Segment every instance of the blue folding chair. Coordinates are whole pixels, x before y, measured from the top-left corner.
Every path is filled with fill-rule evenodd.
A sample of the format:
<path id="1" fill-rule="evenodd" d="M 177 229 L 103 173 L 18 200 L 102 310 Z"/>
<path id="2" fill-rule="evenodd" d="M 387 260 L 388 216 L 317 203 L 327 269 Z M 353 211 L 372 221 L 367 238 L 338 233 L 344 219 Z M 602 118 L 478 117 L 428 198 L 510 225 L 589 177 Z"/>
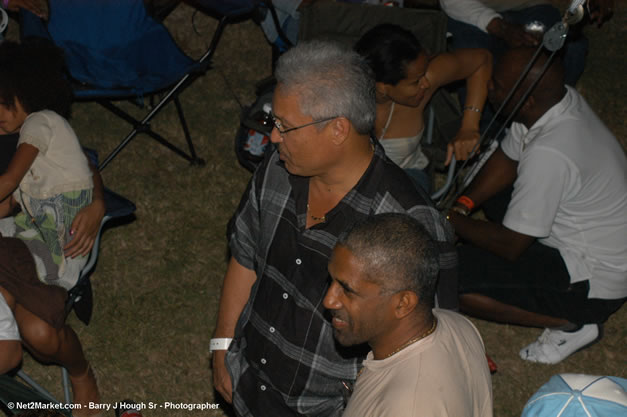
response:
<path id="1" fill-rule="evenodd" d="M 252 11 L 258 2 L 234 0 L 213 2 L 199 0 L 200 6 L 207 3 L 222 16 L 207 50 L 199 60 L 194 60 L 184 54 L 176 44 L 163 24 L 148 16 L 142 0 L 49 0 L 49 21 L 45 22 L 27 11 L 23 11 L 21 22 L 22 37 L 36 36 L 49 38 L 65 52 L 67 64 L 71 77 L 75 82 L 74 95 L 77 100 L 95 101 L 132 125 L 133 129 L 108 156 L 104 158 L 99 166 L 101 170 L 132 140 L 140 133 L 144 133 L 192 163 L 201 165 L 205 163 L 196 154 L 179 99 L 179 94 L 210 67 L 211 60 L 226 24 Z M 189 151 L 184 151 L 154 131 L 149 123 L 171 100 L 175 104 Z M 111 101 L 128 100 L 143 103 L 143 98 L 149 96 L 154 97 L 157 93 L 161 96 L 144 117 L 137 120 Z"/>

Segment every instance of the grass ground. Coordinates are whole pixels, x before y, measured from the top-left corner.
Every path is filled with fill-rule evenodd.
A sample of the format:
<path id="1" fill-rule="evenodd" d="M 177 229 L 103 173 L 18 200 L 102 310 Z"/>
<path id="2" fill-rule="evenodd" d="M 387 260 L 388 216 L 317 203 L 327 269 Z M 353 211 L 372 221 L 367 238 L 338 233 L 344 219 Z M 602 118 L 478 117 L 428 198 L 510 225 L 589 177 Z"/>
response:
<path id="1" fill-rule="evenodd" d="M 225 264 L 225 226 L 251 174 L 239 166 L 233 152 L 233 140 L 238 124 L 240 108 L 234 97 L 245 104 L 253 101 L 255 83 L 270 74 L 270 50 L 259 28 L 249 21 L 228 27 L 215 57 L 215 68 L 196 81 L 181 97 L 199 155 L 208 162 L 204 167 L 192 166 L 144 136 L 137 137 L 103 172 L 105 184 L 138 204 L 135 221 L 104 231 L 99 263 L 92 277 L 95 301 L 94 315 L 89 326 L 84 326 L 72 314 L 68 321 L 77 332 L 98 376 L 104 404 L 128 398 L 148 404 L 215 402 L 209 366 L 208 344 L 213 329 Z M 565 372 L 627 376 L 627 308 L 623 308 L 607 322 L 605 337 L 601 342 L 552 367 L 522 362 L 517 355 L 518 349 L 536 338 L 540 330 L 475 321 L 482 334 L 489 354 L 500 366 L 493 378 L 495 416 L 518 417 L 526 400 L 553 374 Z M 627 10 L 617 1 L 619 9 L 613 19 L 601 29 L 589 28 L 590 56 L 579 89 L 625 147 L 627 135 L 625 94 Z M 95 104 L 79 103 L 74 106 L 73 124 L 84 145 L 98 150 L 105 156 L 130 129 Z M 165 21 L 176 39 L 191 56 L 198 57 L 205 47 L 215 26 L 215 19 L 198 13 L 192 21 L 193 9 L 182 5 Z M 23 368 L 60 398 L 60 370 L 55 367 L 42 367 L 25 354 Z M 152 124 L 179 143 L 184 143 L 172 109 L 168 109 Z M 223 410 L 199 412 L 158 409 L 144 411 L 144 416 L 224 416 Z"/>

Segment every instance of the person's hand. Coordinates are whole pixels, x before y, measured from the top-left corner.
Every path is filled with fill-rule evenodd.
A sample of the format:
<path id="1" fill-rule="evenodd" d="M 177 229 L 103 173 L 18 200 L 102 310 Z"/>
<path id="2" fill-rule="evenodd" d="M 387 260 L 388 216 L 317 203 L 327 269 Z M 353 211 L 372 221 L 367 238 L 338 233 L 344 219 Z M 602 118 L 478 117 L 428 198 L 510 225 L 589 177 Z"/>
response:
<path id="1" fill-rule="evenodd" d="M 454 139 L 447 146 L 447 153 L 445 162 L 445 166 L 449 165 L 452 159 L 453 153 L 457 161 L 466 160 L 475 147 L 478 143 L 480 138 L 480 134 L 478 130 L 474 129 L 460 129 Z M 478 153 L 478 149 L 476 153 Z"/>
<path id="2" fill-rule="evenodd" d="M 91 204 L 83 208 L 75 217 L 71 225 L 70 234 L 72 237 L 71 241 L 64 247 L 65 256 L 74 258 L 78 256 L 85 256 L 89 253 L 93 246 L 106 210 L 104 201 L 100 200 L 94 200 Z"/>
<path id="3" fill-rule="evenodd" d="M 600 27 L 607 21 L 611 18 L 614 12 L 614 0 L 589 0 L 588 7 L 590 20 L 599 27 Z"/>
<path id="4" fill-rule="evenodd" d="M 227 351 L 225 350 L 217 350 L 212 353 L 213 386 L 230 405 L 232 402 L 232 381 L 227 369 L 226 368 L 225 360 Z"/>
<path id="5" fill-rule="evenodd" d="M 507 43 L 509 47 L 513 48 L 526 46 L 527 47 L 531 47 L 539 45 L 541 39 L 535 35 L 525 31 L 524 26 L 520 24 L 511 23 L 499 18 L 495 18 L 487 25 L 486 29 L 490 34 L 502 39 Z"/>
<path id="6" fill-rule="evenodd" d="M 42 18 L 46 18 L 45 12 L 41 7 L 38 1 L 34 0 L 8 0 L 7 9 L 11 11 L 16 12 L 21 8 L 25 9 Z"/>

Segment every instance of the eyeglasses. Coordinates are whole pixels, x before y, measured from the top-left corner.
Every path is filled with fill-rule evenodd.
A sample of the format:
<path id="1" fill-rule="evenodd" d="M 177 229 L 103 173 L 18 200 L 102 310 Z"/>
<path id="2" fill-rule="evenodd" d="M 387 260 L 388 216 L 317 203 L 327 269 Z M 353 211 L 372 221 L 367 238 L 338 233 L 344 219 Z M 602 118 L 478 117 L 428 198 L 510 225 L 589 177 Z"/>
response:
<path id="1" fill-rule="evenodd" d="M 289 132 L 306 127 L 312 125 L 329 121 L 334 119 L 339 116 L 335 116 L 313 121 L 299 126 L 286 129 L 282 130 L 282 123 L 278 121 L 275 117 L 273 113 L 270 113 L 270 117 L 274 126 L 278 131 L 280 136 L 283 137 Z"/>

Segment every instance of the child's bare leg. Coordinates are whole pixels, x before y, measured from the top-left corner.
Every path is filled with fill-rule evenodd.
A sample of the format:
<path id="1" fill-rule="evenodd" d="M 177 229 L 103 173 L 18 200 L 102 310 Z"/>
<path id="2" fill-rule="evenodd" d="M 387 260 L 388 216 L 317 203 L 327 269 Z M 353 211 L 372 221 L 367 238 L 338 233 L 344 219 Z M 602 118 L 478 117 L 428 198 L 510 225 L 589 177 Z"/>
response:
<path id="1" fill-rule="evenodd" d="M 0 340 L 0 374 L 3 374 L 17 367 L 21 361 L 22 357 L 22 352 L 21 341 L 17 340 Z"/>
<path id="2" fill-rule="evenodd" d="M 79 340 L 75 332 L 67 325 L 58 330 L 54 328 L 18 304 L 15 310 L 15 315 L 24 344 L 34 357 L 42 361 L 56 363 L 67 369 L 72 385 L 74 403 L 83 405 L 82 410 L 74 410 L 72 414 L 78 417 L 90 415 L 87 405 L 90 402 L 100 403 L 100 399 L 96 379 L 85 357 Z"/>

